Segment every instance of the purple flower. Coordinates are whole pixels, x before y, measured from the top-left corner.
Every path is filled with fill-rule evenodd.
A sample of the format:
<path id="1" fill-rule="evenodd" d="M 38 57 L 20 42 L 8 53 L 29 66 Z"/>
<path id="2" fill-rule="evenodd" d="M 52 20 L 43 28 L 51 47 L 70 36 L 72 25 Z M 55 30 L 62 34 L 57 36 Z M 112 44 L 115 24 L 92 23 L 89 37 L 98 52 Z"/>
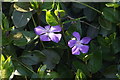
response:
<path id="1" fill-rule="evenodd" d="M 43 4 L 44 1 L 45 0 L 41 0 Z"/>
<path id="2" fill-rule="evenodd" d="M 81 50 L 82 53 L 87 53 L 89 49 L 89 46 L 83 44 L 88 44 L 90 42 L 91 38 L 89 37 L 85 37 L 80 40 L 80 34 L 77 32 L 73 32 L 73 36 L 77 39 L 75 40 L 70 40 L 68 43 L 68 45 L 71 49 L 72 47 L 72 54 L 77 55 L 79 55 Z"/>
<path id="3" fill-rule="evenodd" d="M 34 30 L 37 35 L 40 35 L 40 40 L 43 41 L 52 41 L 58 43 L 60 40 L 62 35 L 61 34 L 57 34 L 54 32 L 60 32 L 61 31 L 61 27 L 59 25 L 55 26 L 48 26 L 50 25 L 44 27 L 44 28 L 40 26 L 36 27 Z"/>

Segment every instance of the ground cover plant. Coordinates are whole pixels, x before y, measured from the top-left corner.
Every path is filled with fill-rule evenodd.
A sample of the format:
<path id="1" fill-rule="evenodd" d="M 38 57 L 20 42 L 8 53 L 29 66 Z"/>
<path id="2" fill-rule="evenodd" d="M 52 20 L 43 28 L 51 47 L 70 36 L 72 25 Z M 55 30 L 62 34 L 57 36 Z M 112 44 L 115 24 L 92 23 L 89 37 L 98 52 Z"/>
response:
<path id="1" fill-rule="evenodd" d="M 2 16 L 2 27 L 1 25 L 2 33 L 2 45 L 1 64 L 0 62 L 1 68 L 1 79 L 10 79 L 16 80 L 20 79 L 31 80 L 36 79 L 40 80 L 44 80 L 48 79 L 49 80 L 53 79 L 67 80 L 65 79 L 72 80 L 86 80 L 95 79 L 99 80 L 104 79 L 120 79 L 120 2 L 104 2 L 99 3 L 87 2 L 86 3 L 80 2 L 38 2 L 32 1 L 34 2 L 2 2 L 2 13 L 0 13 Z"/>

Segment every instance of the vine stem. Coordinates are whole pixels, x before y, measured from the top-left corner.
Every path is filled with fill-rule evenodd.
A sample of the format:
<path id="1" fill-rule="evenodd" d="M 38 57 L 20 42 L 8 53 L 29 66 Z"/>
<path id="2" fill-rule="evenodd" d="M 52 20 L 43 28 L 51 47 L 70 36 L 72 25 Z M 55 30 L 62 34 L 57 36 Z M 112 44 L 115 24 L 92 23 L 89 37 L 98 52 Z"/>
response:
<path id="1" fill-rule="evenodd" d="M 66 37 L 65 39 L 65 34 L 63 26 L 63 23 L 62 23 L 60 18 L 57 16 L 58 20 L 59 23 L 61 28 L 62 28 L 62 32 L 63 38 L 65 45 L 69 48 L 67 42 Z M 68 60 L 69 62 L 70 54 L 69 50 L 67 50 L 68 56 Z"/>
<path id="2" fill-rule="evenodd" d="M 32 15 L 32 17 L 33 23 L 35 27 L 37 26 L 33 17 Z"/>
<path id="3" fill-rule="evenodd" d="M 38 25 L 36 24 L 34 19 L 32 15 L 32 19 L 35 27 Z M 45 48 L 45 47 L 42 41 L 40 39 L 41 44 L 43 48 L 44 50 Z"/>
<path id="4" fill-rule="evenodd" d="M 96 9 L 95 8 L 88 5 L 84 3 L 80 2 L 79 3 L 90 8 L 99 13 L 103 15 L 102 12 Z"/>
<path id="5" fill-rule="evenodd" d="M 63 24 L 61 24 L 62 30 L 63 39 L 64 41 L 66 46 L 68 47 L 67 41 L 65 37 L 65 33 L 63 28 Z M 68 55 L 68 62 L 70 58 L 70 53 L 68 49 L 67 51 Z"/>
<path id="6" fill-rule="evenodd" d="M 12 58 L 18 62 L 27 69 L 33 73 L 36 73 L 28 67 L 23 63 L 17 59 L 16 58 Z"/>
<path id="7" fill-rule="evenodd" d="M 83 17 L 76 19 L 75 19 L 69 16 L 67 16 L 70 20 L 70 22 L 73 21 L 79 20 L 80 22 L 88 25 L 96 29 L 99 29 L 99 27 L 95 27 L 95 26 L 88 23 L 84 21 L 80 20 L 81 19 L 85 18 L 87 17 Z M 64 22 L 63 23 L 64 25 Z"/>

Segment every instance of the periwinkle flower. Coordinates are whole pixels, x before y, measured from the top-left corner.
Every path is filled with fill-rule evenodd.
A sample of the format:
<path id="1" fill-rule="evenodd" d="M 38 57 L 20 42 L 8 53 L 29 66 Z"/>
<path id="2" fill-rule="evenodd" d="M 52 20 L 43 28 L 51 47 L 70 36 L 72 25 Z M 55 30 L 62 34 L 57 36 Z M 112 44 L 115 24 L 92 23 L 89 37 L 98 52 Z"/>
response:
<path id="1" fill-rule="evenodd" d="M 89 46 L 88 46 L 84 44 L 88 44 L 90 42 L 91 38 L 89 37 L 85 37 L 80 40 L 80 34 L 77 32 L 73 32 L 73 36 L 77 39 L 75 40 L 70 40 L 68 43 L 68 45 L 71 49 L 72 47 L 72 54 L 77 55 L 79 55 L 81 50 L 82 53 L 87 53 L 89 49 Z"/>
<path id="2" fill-rule="evenodd" d="M 37 35 L 40 35 L 40 40 L 43 41 L 52 41 L 58 43 L 60 40 L 62 35 L 60 34 L 56 34 L 56 32 L 60 32 L 61 31 L 61 27 L 59 25 L 55 26 L 52 26 L 48 25 L 44 27 L 44 28 L 40 26 L 36 27 L 34 30 Z"/>

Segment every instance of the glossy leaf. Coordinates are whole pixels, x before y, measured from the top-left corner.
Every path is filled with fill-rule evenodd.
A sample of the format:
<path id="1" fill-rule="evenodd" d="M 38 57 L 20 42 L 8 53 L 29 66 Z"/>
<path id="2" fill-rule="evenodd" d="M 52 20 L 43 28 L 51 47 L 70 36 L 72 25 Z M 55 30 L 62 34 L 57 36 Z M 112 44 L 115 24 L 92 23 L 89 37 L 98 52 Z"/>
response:
<path id="1" fill-rule="evenodd" d="M 22 62 L 28 65 L 34 65 L 39 63 L 40 62 L 44 61 L 46 57 L 45 56 L 43 53 L 37 50 L 33 50 L 35 51 L 29 52 L 25 51 L 21 57 L 20 55 L 20 60 L 21 58 Z"/>
<path id="2" fill-rule="evenodd" d="M 86 17 L 87 20 L 89 21 L 93 21 L 95 18 L 97 14 L 95 11 L 89 8 L 85 8 L 83 12 Z"/>
<path id="3" fill-rule="evenodd" d="M 14 2 L 14 7 L 17 11 L 24 12 L 28 12 L 33 10 L 31 7 L 29 2 L 16 2 L 15 4 Z"/>
<path id="4" fill-rule="evenodd" d="M 111 30 L 112 28 L 112 23 L 104 18 L 105 17 L 99 17 L 99 23 L 101 26 L 102 27 L 107 30 Z"/>
<path id="5" fill-rule="evenodd" d="M 102 55 L 101 51 L 97 51 L 97 49 L 93 54 L 89 60 L 88 64 L 88 68 L 90 72 L 95 73 L 101 69 L 102 65 Z"/>
<path id="6" fill-rule="evenodd" d="M 57 19 L 55 17 L 52 13 L 51 11 L 46 11 L 46 21 L 49 25 L 54 26 L 58 25 Z"/>
<path id="7" fill-rule="evenodd" d="M 42 50 L 43 54 L 45 54 L 45 55 L 47 59 L 42 63 L 47 66 L 47 69 L 54 69 L 55 66 L 57 66 L 55 65 L 59 63 L 60 57 L 57 52 L 53 51 L 54 50 L 50 50 L 44 49 L 46 50 Z"/>
<path id="8" fill-rule="evenodd" d="M 78 61 L 74 61 L 73 64 L 74 65 L 76 69 L 80 69 L 84 74 L 89 75 L 90 73 L 88 71 L 87 65 L 83 63 Z"/>
<path id="9" fill-rule="evenodd" d="M 32 13 L 30 12 L 21 12 L 14 10 L 13 14 L 12 15 L 12 19 L 15 26 L 15 27 L 19 28 L 25 26 L 26 26 L 27 22 L 28 23 L 32 16 Z"/>
<path id="10" fill-rule="evenodd" d="M 5 31 L 9 30 L 9 23 L 7 18 L 3 13 L 2 15 L 2 24 L 3 28 Z"/>
<path id="11" fill-rule="evenodd" d="M 38 74 L 40 78 L 44 78 L 46 69 L 47 67 L 48 66 L 44 65 L 40 67 L 39 66 L 37 73 L 38 71 Z"/>
<path id="12" fill-rule="evenodd" d="M 116 3 L 107 3 L 106 5 L 107 7 L 111 7 L 118 8 L 120 5 Z"/>
<path id="13" fill-rule="evenodd" d="M 120 18 L 119 11 L 117 9 L 109 8 L 104 8 L 103 10 L 103 14 L 106 19 L 114 23 L 116 23 L 120 21 L 119 18 Z"/>
<path id="14" fill-rule="evenodd" d="M 120 44 L 119 46 L 120 42 L 120 39 L 118 38 L 114 40 L 112 44 L 112 45 L 114 52 L 115 53 L 116 53 L 120 52 Z"/>
<path id="15" fill-rule="evenodd" d="M 1 58 L 1 64 L 0 62 L 1 67 L 0 71 L 1 77 L 2 79 L 7 78 L 9 78 L 12 73 L 14 69 L 11 59 L 11 57 L 8 57 L 5 61 L 5 57 L 1 54 L 0 58 L 1 56 L 0 60 Z"/>
<path id="16" fill-rule="evenodd" d="M 78 21 L 74 22 L 73 20 L 73 23 L 68 29 L 66 33 L 68 35 L 72 35 L 73 32 L 76 31 L 80 33 L 81 34 L 82 34 L 81 23 Z"/>
<path id="17" fill-rule="evenodd" d="M 47 73 L 48 74 L 44 77 L 47 78 L 53 78 L 51 79 L 59 78 L 59 74 L 56 72 L 51 72 Z"/>
<path id="18" fill-rule="evenodd" d="M 20 74 L 18 75 L 24 76 L 25 75 L 30 77 L 30 75 L 31 77 L 34 72 L 31 66 L 26 65 L 21 62 L 17 60 L 13 60 L 13 64 L 15 68 L 17 71 L 17 75 Z M 15 73 L 15 75 L 16 75 L 16 74 Z"/>

